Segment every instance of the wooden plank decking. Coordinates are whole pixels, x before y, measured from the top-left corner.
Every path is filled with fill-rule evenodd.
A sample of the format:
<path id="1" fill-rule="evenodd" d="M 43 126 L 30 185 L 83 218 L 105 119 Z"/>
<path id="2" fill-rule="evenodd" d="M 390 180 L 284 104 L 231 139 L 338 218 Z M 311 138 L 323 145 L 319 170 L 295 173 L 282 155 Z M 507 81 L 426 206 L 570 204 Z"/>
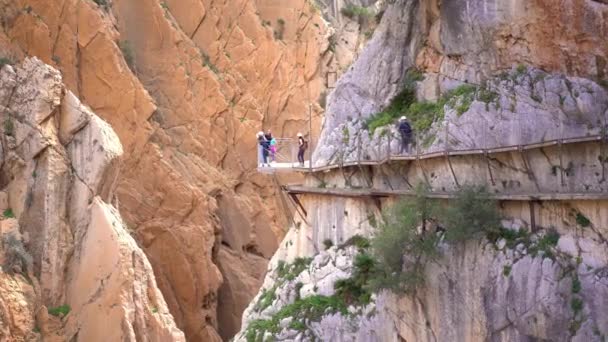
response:
<path id="1" fill-rule="evenodd" d="M 274 163 L 269 167 L 258 167 L 258 171 L 265 173 L 271 173 L 275 171 L 287 171 L 307 173 L 328 171 L 333 169 L 363 165 L 368 166 L 375 166 L 384 164 L 393 161 L 411 161 L 438 158 L 443 158 L 453 156 L 459 156 L 493 154 L 517 151 L 530 150 L 546 147 L 579 143 L 592 142 L 602 142 L 603 136 L 599 135 L 591 135 L 593 136 L 578 137 L 540 142 L 523 145 L 504 146 L 485 149 L 479 149 L 479 148 L 463 150 L 436 151 L 423 154 L 397 155 L 387 156 L 383 158 L 374 160 L 367 160 L 351 161 L 314 167 L 310 167 L 310 161 L 306 161 L 303 168 L 297 163 Z"/>

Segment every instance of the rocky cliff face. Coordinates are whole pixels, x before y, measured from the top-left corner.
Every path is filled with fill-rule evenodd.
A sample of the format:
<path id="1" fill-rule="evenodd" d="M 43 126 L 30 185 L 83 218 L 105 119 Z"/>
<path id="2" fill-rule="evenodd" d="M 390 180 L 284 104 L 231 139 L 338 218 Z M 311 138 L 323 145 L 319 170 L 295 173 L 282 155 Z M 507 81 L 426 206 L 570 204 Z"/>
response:
<path id="1" fill-rule="evenodd" d="M 606 245 L 601 236 L 591 232 L 581 234 L 572 232 L 561 236 L 556 247 L 538 255 L 535 251 L 543 235 L 531 236 L 533 243 L 519 242 L 513 244 L 501 239 L 496 245 L 483 241 L 474 241 L 458 247 L 443 245 L 440 258 L 425 269 L 425 286 L 414 295 L 396 295 L 390 292 L 381 292 L 372 296 L 372 303 L 344 306 L 331 300 L 336 294 L 334 287 L 337 281 L 352 278 L 356 268 L 353 264 L 357 255 L 364 252 L 355 246 L 339 245 L 317 253 L 311 259 L 289 258 L 287 248 L 293 253 L 293 245 L 305 243 L 293 235 L 286 237 L 292 241 L 278 253 L 261 292 L 246 311 L 243 324 L 246 328 L 236 339 L 249 341 L 264 337 L 284 341 L 334 340 L 339 341 L 436 341 L 527 341 L 531 339 L 558 341 L 603 341 L 608 327 L 603 313 L 608 309 L 598 298 L 604 295 L 608 289 L 606 281 Z M 291 261 L 306 264 L 291 274 L 283 271 Z M 332 229 L 319 227 L 318 231 L 331 234 Z M 348 207 L 349 215 L 358 213 L 354 207 Z"/>
<path id="2" fill-rule="evenodd" d="M 195 0 L 189 1 L 76 1 L 21 1 L 1 1 L 3 31 L 0 35 L 0 44 L 6 56 L 16 60 L 28 55 L 37 57 L 60 70 L 67 89 L 113 127 L 124 148 L 122 172 L 117 185 L 117 206 L 130 230 L 150 260 L 157 283 L 178 325 L 191 341 L 212 341 L 230 337 L 240 325 L 240 314 L 257 290 L 268 259 L 277 248 L 286 220 L 271 182 L 255 172 L 256 148 L 251 139 L 260 129 L 272 129 L 275 136 L 293 137 L 297 131 L 307 131 L 310 110 L 317 130 L 322 110 L 316 103 L 324 86 L 327 60 L 335 53 L 328 51 L 327 26 L 310 2 L 302 0 L 276 2 Z"/>
<path id="3" fill-rule="evenodd" d="M 460 246 L 440 244 L 441 256 L 424 270 L 425 287 L 411 295 L 377 292 L 367 301 L 341 301 L 334 286 L 342 279 L 357 281 L 357 257 L 368 248 L 354 235 L 371 236 L 381 218 L 380 211 L 393 203 L 380 199 L 332 197 L 306 194 L 299 197 L 308 215 L 298 218 L 275 255 L 262 289 L 246 311 L 237 341 L 273 338 L 278 340 L 395 341 L 602 341 L 608 333 L 604 303 L 596 300 L 606 292 L 606 236 L 608 224 L 604 201 L 542 202 L 537 211 L 521 204 L 503 203 L 501 210 L 510 218 L 502 223 L 509 231 L 528 230 L 536 214 L 538 232 L 511 239 L 472 241 Z M 542 1 L 433 1 L 399 0 L 389 3 L 374 36 L 328 98 L 326 117 L 314 160 L 318 166 L 358 160 L 381 160 L 399 147 L 387 138 L 397 134 L 388 129 L 367 130 L 368 118 L 388 107 L 395 95 L 412 86 L 419 105 L 433 107 L 438 116 L 429 116 L 417 145 L 421 152 L 493 147 L 541 142 L 562 137 L 586 136 L 605 133 L 608 111 L 606 85 L 608 46 L 605 41 L 608 7 L 604 1 L 576 1 L 559 4 Z M 486 165 L 464 157 L 448 167 L 432 160 L 425 164 L 429 173 L 407 162 L 361 169 L 345 168 L 307 179 L 306 185 L 314 187 L 405 189 L 425 180 L 436 191 L 457 189 L 456 177 L 463 183 L 486 182 L 488 169 L 502 169 L 519 189 L 511 189 L 509 181 L 487 184 L 492 192 L 525 191 L 591 191 L 605 193 L 603 144 L 573 146 L 567 157 L 577 169 L 577 177 L 590 177 L 588 181 L 557 183 L 550 173 L 551 167 L 543 164 L 538 174 L 530 176 L 514 155 L 499 155 Z M 536 161 L 555 161 L 556 151 L 549 148 L 533 152 Z M 468 95 L 448 93 L 453 90 L 475 89 Z"/>
<path id="4" fill-rule="evenodd" d="M 115 197 L 116 182 L 123 150 L 118 138 L 110 126 L 86 107 L 63 85 L 60 73 L 34 57 L 14 68 L 6 64 L 0 71 L 0 100 L 3 129 L 1 157 L 2 162 L 3 216 L 2 226 L 4 259 L 3 270 L 16 276 L 3 276 L 3 288 L 16 287 L 12 298 L 2 297 L 6 304 L 3 320 L 6 324 L 4 334 L 10 340 L 31 340 L 32 334 L 50 340 L 85 340 L 89 341 L 116 340 L 184 340 L 184 335 L 177 327 L 157 286 L 149 261 L 129 233 L 118 212 L 110 203 Z M 11 300 L 18 300 L 24 298 L 17 304 L 22 307 L 16 310 Z M 106 323 L 110 323 L 117 328 L 108 330 Z M 61 319 L 49 318 L 48 314 L 57 315 Z M 26 278 L 29 284 L 18 284 Z"/>
<path id="5" fill-rule="evenodd" d="M 340 135 L 342 127 L 337 127 L 351 119 L 365 120 L 387 106 L 395 95 L 403 89 L 408 69 L 415 68 L 424 74 L 418 88 L 419 99 L 436 101 L 440 95 L 464 82 L 478 85 L 519 65 L 537 67 L 549 72 L 564 73 L 571 76 L 580 76 L 605 84 L 608 72 L 606 60 L 608 47 L 602 37 L 606 35 L 606 5 L 594 0 L 568 2 L 558 7 L 542 0 L 521 2 L 513 1 L 430 1 L 398 1 L 389 5 L 378 28 L 370 42 L 352 67 L 340 80 L 328 99 L 327 112 L 318 146 L 330 149 L 336 145 L 331 136 Z M 331 152 L 327 150 L 317 149 L 314 158 L 323 163 Z"/>

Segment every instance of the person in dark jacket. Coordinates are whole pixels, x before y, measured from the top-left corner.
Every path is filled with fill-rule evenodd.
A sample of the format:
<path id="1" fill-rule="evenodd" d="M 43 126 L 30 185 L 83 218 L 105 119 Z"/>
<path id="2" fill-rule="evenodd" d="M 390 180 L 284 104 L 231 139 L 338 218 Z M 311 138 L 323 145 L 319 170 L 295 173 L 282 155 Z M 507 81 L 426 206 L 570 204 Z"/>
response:
<path id="1" fill-rule="evenodd" d="M 261 151 L 262 166 L 270 166 L 268 162 L 269 151 L 270 147 L 270 141 L 269 141 L 265 138 L 264 134 L 258 134 L 258 141 Z"/>
<path id="2" fill-rule="evenodd" d="M 404 151 L 409 153 L 409 145 L 411 141 L 412 135 L 412 129 L 410 124 L 405 116 L 403 116 L 399 119 L 398 128 L 399 132 L 401 136 L 401 143 L 400 152 L 403 153 Z"/>
<path id="3" fill-rule="evenodd" d="M 308 142 L 304 139 L 302 133 L 298 133 L 297 135 L 298 139 L 298 160 L 300 164 L 300 166 L 304 167 L 304 155 L 306 150 L 308 146 Z"/>

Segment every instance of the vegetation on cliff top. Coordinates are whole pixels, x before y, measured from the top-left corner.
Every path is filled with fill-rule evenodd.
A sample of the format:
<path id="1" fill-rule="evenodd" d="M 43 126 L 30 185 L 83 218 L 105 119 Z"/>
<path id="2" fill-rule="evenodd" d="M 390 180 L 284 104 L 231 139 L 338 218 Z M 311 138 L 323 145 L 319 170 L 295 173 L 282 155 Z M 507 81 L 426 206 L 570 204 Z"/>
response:
<path id="1" fill-rule="evenodd" d="M 352 4 L 348 4 L 340 9 L 340 13 L 344 16 L 354 20 L 358 21 L 360 25 L 364 25 L 368 24 L 370 20 L 374 17 L 374 12 L 368 8 Z"/>
<path id="2" fill-rule="evenodd" d="M 416 132 L 423 133 L 429 130 L 433 123 L 444 119 L 444 109 L 446 105 L 456 110 L 459 116 L 468 111 L 473 101 L 478 100 L 489 104 L 497 99 L 498 94 L 484 87 L 467 84 L 461 85 L 443 94 L 437 101 L 431 102 L 423 101 L 421 102 L 416 100 L 416 82 L 424 80 L 424 78 L 420 71 L 411 68 L 406 74 L 404 81 L 403 90 L 394 97 L 389 105 L 383 110 L 373 115 L 366 120 L 366 127 L 372 135 L 377 128 L 392 124 L 402 115 L 407 116 Z"/>

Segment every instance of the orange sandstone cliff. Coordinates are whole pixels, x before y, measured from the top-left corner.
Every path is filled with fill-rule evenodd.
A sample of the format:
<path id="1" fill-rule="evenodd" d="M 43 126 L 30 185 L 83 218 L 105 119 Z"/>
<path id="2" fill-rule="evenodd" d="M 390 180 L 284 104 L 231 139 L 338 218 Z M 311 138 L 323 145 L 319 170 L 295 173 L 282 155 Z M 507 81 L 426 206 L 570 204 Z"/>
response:
<path id="1" fill-rule="evenodd" d="M 327 47 L 327 26 L 314 6 L 306 0 L 273 1 L 157 0 L 22 0 L 14 1 L 2 0 L 0 4 L 2 10 L 0 44 L 4 55 L 15 62 L 27 56 L 35 56 L 60 71 L 66 90 L 110 124 L 120 140 L 124 152 L 115 196 L 110 199 L 119 210 L 126 225 L 151 264 L 156 282 L 178 327 L 190 341 L 214 341 L 231 337 L 239 329 L 241 313 L 261 285 L 267 262 L 276 249 L 286 226 L 286 212 L 279 203 L 277 190 L 267 178 L 256 173 L 256 148 L 252 138 L 260 129 L 272 129 L 275 136 L 294 136 L 297 131 L 307 132 L 310 109 L 315 129 L 320 127 L 322 108 L 317 104 L 333 54 Z"/>

